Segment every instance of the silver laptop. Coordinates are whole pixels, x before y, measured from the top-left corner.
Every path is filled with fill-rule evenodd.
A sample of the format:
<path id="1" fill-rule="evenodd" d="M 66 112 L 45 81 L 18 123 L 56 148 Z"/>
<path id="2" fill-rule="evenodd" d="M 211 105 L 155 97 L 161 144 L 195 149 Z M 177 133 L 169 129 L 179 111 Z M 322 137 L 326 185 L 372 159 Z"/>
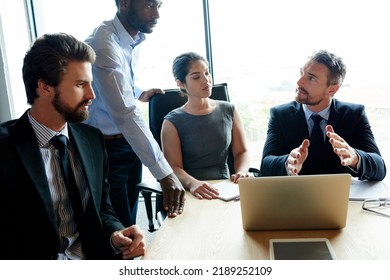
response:
<path id="1" fill-rule="evenodd" d="M 349 174 L 333 174 L 331 175 L 309 175 L 289 176 L 267 177 L 243 178 L 239 180 L 239 186 L 241 209 L 243 228 L 246 230 L 284 230 L 307 229 L 339 229 L 345 227 L 348 208 L 351 177 Z"/>

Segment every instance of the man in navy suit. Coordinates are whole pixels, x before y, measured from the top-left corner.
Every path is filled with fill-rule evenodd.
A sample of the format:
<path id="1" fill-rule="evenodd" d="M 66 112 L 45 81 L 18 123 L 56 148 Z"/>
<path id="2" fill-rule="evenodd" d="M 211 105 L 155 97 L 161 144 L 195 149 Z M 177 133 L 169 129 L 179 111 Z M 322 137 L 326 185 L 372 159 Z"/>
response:
<path id="1" fill-rule="evenodd" d="M 346 73 L 346 67 L 341 58 L 324 50 L 320 50 L 309 57 L 301 72 L 301 76 L 297 83 L 295 101 L 271 108 L 266 141 L 264 146 L 261 167 L 261 176 L 274 176 L 308 174 L 323 174 L 348 173 L 362 180 L 382 180 L 386 175 L 386 167 L 376 143 L 363 105 L 349 103 L 338 101 L 333 97 L 341 86 Z M 320 118 L 319 125 L 324 143 L 314 144 L 314 133 L 315 127 L 313 119 L 317 114 Z"/>
<path id="2" fill-rule="evenodd" d="M 136 226 L 125 228 L 116 216 L 109 199 L 109 185 L 106 178 L 108 171 L 108 160 L 101 132 L 97 129 L 82 123 L 88 116 L 88 107 L 95 97 L 91 86 L 92 78 L 91 66 L 95 58 L 95 53 L 89 46 L 67 34 L 46 34 L 36 40 L 24 58 L 23 75 L 28 103 L 32 106 L 19 119 L 8 121 L 0 125 L 0 219 L 1 223 L 0 240 L 0 259 L 115 259 L 119 257 L 130 259 L 144 254 L 143 232 Z M 50 141 L 58 135 L 63 139 L 64 146 L 69 155 L 74 179 L 66 181 L 69 177 L 62 175 L 59 149 Z M 78 193 L 78 199 L 73 199 L 71 193 Z M 64 183 L 74 180 L 74 184 Z"/>

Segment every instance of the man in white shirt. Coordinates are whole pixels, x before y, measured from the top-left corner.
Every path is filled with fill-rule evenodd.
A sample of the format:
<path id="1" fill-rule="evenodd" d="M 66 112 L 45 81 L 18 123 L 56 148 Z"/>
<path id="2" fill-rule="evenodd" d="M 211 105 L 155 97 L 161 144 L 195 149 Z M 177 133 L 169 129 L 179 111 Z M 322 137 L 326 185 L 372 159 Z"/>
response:
<path id="1" fill-rule="evenodd" d="M 110 197 L 115 210 L 122 222 L 127 226 L 135 224 L 137 210 L 139 191 L 135 186 L 142 181 L 142 164 L 149 168 L 154 177 L 160 181 L 164 198 L 164 207 L 167 211 L 170 218 L 182 213 L 184 206 L 184 196 L 185 192 L 183 187 L 164 157 L 158 144 L 154 139 L 136 104 L 136 99 L 146 102 L 152 95 L 164 93 L 161 89 L 139 90 L 135 84 L 135 73 L 138 60 L 140 45 L 145 39 L 145 33 L 151 33 L 156 24 L 159 17 L 159 9 L 162 3 L 158 0 L 116 0 L 117 13 L 113 20 L 105 21 L 86 39 L 86 43 L 90 45 L 96 52 L 96 61 L 93 67 L 93 87 L 97 98 L 90 109 L 90 116 L 87 123 L 100 129 L 105 137 L 107 150 L 109 156 L 110 172 L 108 178 L 111 187 Z"/>

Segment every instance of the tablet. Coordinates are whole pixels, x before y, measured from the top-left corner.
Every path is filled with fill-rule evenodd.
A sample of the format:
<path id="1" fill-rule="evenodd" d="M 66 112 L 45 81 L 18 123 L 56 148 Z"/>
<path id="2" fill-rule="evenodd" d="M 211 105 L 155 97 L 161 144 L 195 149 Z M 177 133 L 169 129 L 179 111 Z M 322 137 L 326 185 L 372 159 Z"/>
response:
<path id="1" fill-rule="evenodd" d="M 303 239 L 270 239 L 270 259 L 273 260 L 335 260 L 336 258 L 335 254 L 331 245 L 327 238 L 305 238 Z"/>

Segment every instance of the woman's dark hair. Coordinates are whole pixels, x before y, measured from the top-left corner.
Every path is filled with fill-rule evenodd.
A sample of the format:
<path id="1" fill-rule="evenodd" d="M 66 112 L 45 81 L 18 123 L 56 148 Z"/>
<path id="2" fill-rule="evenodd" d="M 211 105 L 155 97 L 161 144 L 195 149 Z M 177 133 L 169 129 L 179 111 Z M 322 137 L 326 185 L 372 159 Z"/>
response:
<path id="1" fill-rule="evenodd" d="M 179 80 L 180 82 L 185 83 L 185 78 L 187 75 L 189 71 L 192 62 L 200 60 L 204 62 L 208 65 L 208 63 L 206 59 L 202 56 L 196 53 L 192 52 L 188 52 L 180 55 L 175 58 L 173 63 L 172 70 L 175 80 Z"/>
<path id="2" fill-rule="evenodd" d="M 58 86 L 61 81 L 63 75 L 66 71 L 67 66 L 70 61 L 89 62 L 92 64 L 95 60 L 95 53 L 92 48 L 83 42 L 70 35 L 63 33 L 59 33 L 55 34 L 46 34 L 42 36 L 35 41 L 30 49 L 26 54 L 24 58 L 23 69 L 22 69 L 27 98 L 27 102 L 32 105 L 38 96 L 36 91 L 39 80 L 43 80 L 49 85 L 54 87 Z"/>

